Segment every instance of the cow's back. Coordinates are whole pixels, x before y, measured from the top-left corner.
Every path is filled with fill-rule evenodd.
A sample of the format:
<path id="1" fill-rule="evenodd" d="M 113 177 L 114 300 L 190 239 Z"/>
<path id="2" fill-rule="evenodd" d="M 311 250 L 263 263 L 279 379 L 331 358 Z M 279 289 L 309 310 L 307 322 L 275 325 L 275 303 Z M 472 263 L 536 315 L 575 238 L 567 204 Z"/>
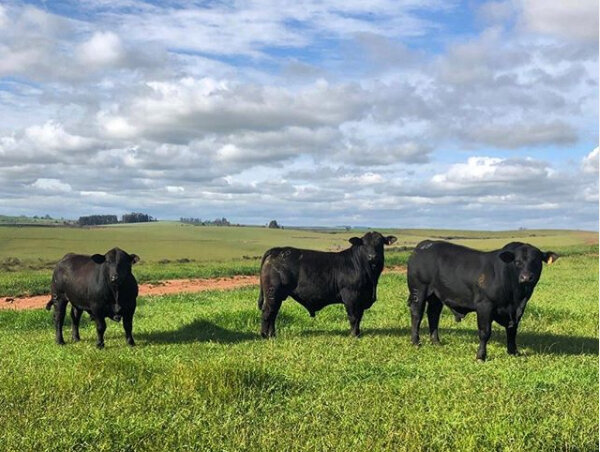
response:
<path id="1" fill-rule="evenodd" d="M 427 240 L 417 245 L 408 263 L 408 281 L 410 286 L 427 286 L 429 293 L 435 293 L 440 299 L 450 298 L 467 299 L 472 297 L 479 277 L 484 272 L 489 271 L 485 253 L 462 246 L 442 241 L 431 241 Z"/>
<path id="2" fill-rule="evenodd" d="M 57 264 L 53 273 L 52 286 L 53 295 L 65 294 L 71 302 L 79 305 L 83 304 L 87 304 L 93 299 L 100 301 L 110 296 L 101 274 L 100 266 L 93 261 L 91 257 L 92 256 L 70 253 L 62 258 Z"/>

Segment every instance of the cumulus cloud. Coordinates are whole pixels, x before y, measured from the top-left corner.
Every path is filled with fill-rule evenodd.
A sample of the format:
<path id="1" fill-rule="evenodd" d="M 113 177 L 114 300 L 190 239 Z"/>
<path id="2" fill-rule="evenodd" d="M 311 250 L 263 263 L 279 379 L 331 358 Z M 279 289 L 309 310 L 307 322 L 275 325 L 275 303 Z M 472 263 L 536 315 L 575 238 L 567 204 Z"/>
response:
<path id="1" fill-rule="evenodd" d="M 80 153 L 87 153 L 99 147 L 99 143 L 96 139 L 68 133 L 61 124 L 51 120 L 41 125 L 32 125 L 19 132 L 9 136 L 0 137 L 0 151 L 1 161 L 0 166 L 11 165 L 28 161 L 35 161 L 41 163 L 47 163 L 53 161 L 81 161 Z"/>
<path id="2" fill-rule="evenodd" d="M 311 127 L 333 126 L 360 115 L 363 109 L 368 106 L 359 86 L 352 84 L 332 85 L 322 79 L 298 92 L 277 86 L 241 84 L 207 78 L 197 79 L 187 77 L 174 82 L 151 82 L 147 84 L 149 90 L 141 96 L 137 96 L 121 106 L 117 115 L 102 111 L 98 115 L 107 131 L 117 136 L 136 133 L 162 142 L 184 143 L 211 133 L 231 133 L 250 130 L 261 131 L 277 130 L 286 127 Z"/>
<path id="3" fill-rule="evenodd" d="M 499 185 L 511 189 L 517 184 L 539 185 L 553 173 L 546 163 L 530 159 L 507 159 L 488 157 L 469 157 L 466 163 L 455 163 L 444 173 L 434 175 L 431 180 L 434 185 L 446 190 L 469 188 L 476 188 L 486 185 Z"/>
<path id="4" fill-rule="evenodd" d="M 575 129 L 569 124 L 557 120 L 549 123 L 533 123 L 525 124 L 521 121 L 510 124 L 497 124 L 491 123 L 478 125 L 461 133 L 466 141 L 485 144 L 503 148 L 513 149 L 525 146 L 537 146 L 551 144 L 567 144 L 576 142 L 577 136 Z"/>
<path id="5" fill-rule="evenodd" d="M 119 37 L 114 32 L 95 32 L 91 38 L 78 46 L 77 51 L 78 57 L 82 64 L 97 67 L 101 67 L 118 65 L 122 61 L 125 56 L 123 45 Z"/>
<path id="6" fill-rule="evenodd" d="M 546 5 L 534 0 L 493 1 L 478 6 L 474 28 L 459 31 L 445 18 L 457 13 L 453 2 L 352 2 L 333 0 L 283 4 L 275 10 L 258 3 L 211 4 L 203 8 L 181 2 L 161 4 L 131 0 L 124 2 L 78 2 L 72 15 L 49 1 L 45 10 L 12 2 L 0 8 L 0 116 L 0 196 L 4 201 L 1 213 L 54 213 L 65 216 L 145 209 L 160 218 L 227 216 L 241 222 L 263 223 L 263 215 L 291 224 L 367 224 L 397 226 L 509 227 L 542 225 L 564 226 L 597 227 L 598 149 L 583 155 L 597 144 L 597 30 L 597 5 L 585 1 L 574 5 Z"/>
<path id="7" fill-rule="evenodd" d="M 597 147 L 587 155 L 582 161 L 582 169 L 584 173 L 597 174 L 599 173 L 599 148 Z"/>
<path id="8" fill-rule="evenodd" d="M 71 192 L 71 186 L 67 183 L 61 182 L 60 180 L 51 178 L 38 178 L 30 185 L 34 188 L 44 192 L 56 193 L 57 192 Z"/>
<path id="9" fill-rule="evenodd" d="M 522 20 L 524 25 L 530 31 L 564 38 L 588 40 L 598 42 L 599 17 L 598 4 L 597 0 L 580 0 L 576 2 L 550 2 L 543 0 L 522 0 L 518 3 L 522 9 Z"/>

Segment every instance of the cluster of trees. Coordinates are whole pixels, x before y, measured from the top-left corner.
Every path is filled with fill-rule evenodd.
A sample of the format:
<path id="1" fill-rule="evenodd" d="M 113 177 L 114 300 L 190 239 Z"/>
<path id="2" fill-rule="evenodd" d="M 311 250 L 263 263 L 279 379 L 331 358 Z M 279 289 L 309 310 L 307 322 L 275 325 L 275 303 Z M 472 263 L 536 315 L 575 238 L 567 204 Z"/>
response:
<path id="1" fill-rule="evenodd" d="M 92 215 L 86 216 L 79 217 L 78 222 L 79 226 L 101 225 L 112 224 L 118 223 L 118 219 L 116 215 Z"/>
<path id="2" fill-rule="evenodd" d="M 271 220 L 268 225 L 267 227 L 269 228 L 276 229 L 283 229 L 283 226 L 280 226 L 277 222 L 276 220 Z"/>
<path id="3" fill-rule="evenodd" d="M 80 226 L 103 225 L 120 223 L 119 222 L 117 215 L 92 215 L 79 217 L 77 222 Z M 121 223 L 136 223 L 156 221 L 158 220 L 148 214 L 132 212 L 127 214 L 122 215 Z"/>
<path id="4" fill-rule="evenodd" d="M 157 221 L 157 220 L 150 215 L 142 213 L 131 212 L 133 213 L 123 214 L 122 217 L 121 222 L 124 223 L 137 223 Z"/>
<path id="5" fill-rule="evenodd" d="M 218 219 L 212 220 L 202 220 L 198 218 L 189 217 L 191 218 L 180 217 L 180 222 L 189 224 L 207 226 L 230 226 L 231 224 L 225 217 Z"/>

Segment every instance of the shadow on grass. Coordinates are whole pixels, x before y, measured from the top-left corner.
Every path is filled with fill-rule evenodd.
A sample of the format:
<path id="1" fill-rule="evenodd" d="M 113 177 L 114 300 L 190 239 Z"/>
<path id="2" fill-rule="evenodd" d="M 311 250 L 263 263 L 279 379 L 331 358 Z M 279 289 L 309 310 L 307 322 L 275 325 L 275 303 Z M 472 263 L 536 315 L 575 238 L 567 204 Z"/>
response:
<path id="1" fill-rule="evenodd" d="M 599 341 L 596 337 L 576 336 L 570 336 L 547 333 L 525 332 L 518 332 L 517 337 L 518 347 L 532 349 L 536 354 L 547 355 L 599 355 Z M 410 341 L 410 328 L 365 328 L 361 330 L 361 336 L 365 337 L 372 336 L 390 336 L 405 337 L 408 345 Z M 455 329 L 440 329 L 440 335 L 442 346 L 449 345 L 444 343 L 444 336 L 458 338 L 465 341 L 472 341 L 476 348 L 478 341 L 477 330 Z M 336 336 L 349 337 L 350 333 L 349 329 L 321 330 L 306 330 L 299 334 L 303 336 Z M 506 337 L 504 331 L 494 330 L 490 342 L 506 347 Z M 421 342 L 426 343 L 429 339 L 429 333 L 426 325 L 421 328 Z"/>
<path id="2" fill-rule="evenodd" d="M 151 332 L 134 334 L 135 339 L 149 343 L 147 345 L 156 344 L 180 344 L 198 342 L 207 342 L 211 341 L 216 343 L 229 344 L 259 339 L 259 335 L 245 332 L 232 331 L 205 320 L 197 320 L 176 330 Z"/>

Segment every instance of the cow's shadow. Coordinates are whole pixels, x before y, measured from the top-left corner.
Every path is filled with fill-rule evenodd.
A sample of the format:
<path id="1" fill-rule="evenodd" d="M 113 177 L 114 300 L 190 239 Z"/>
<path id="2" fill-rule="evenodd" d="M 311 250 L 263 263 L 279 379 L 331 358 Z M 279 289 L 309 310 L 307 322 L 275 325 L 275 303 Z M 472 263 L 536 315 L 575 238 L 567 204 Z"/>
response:
<path id="1" fill-rule="evenodd" d="M 599 339 L 594 337 L 561 335 L 548 333 L 529 332 L 525 331 L 517 333 L 517 344 L 522 349 L 529 349 L 525 352 L 529 354 L 552 355 L 599 355 Z M 443 337 L 456 338 L 461 341 L 472 341 L 476 348 L 478 341 L 477 329 L 464 329 L 440 328 L 440 338 L 442 346 L 450 344 Z M 408 345 L 410 342 L 410 329 L 405 327 L 393 328 L 367 328 L 361 328 L 361 337 L 376 336 L 390 336 L 405 337 Z M 300 333 L 303 336 L 342 336 L 349 337 L 350 331 L 349 329 L 321 330 L 306 330 Z M 494 329 L 490 342 L 506 347 L 506 336 L 504 330 Z M 420 336 L 423 344 L 429 343 L 429 333 L 426 325 L 421 328 Z"/>
<path id="2" fill-rule="evenodd" d="M 235 331 L 227 329 L 206 320 L 196 320 L 191 323 L 183 326 L 176 330 L 157 331 L 146 333 L 141 333 L 135 334 L 136 340 L 142 341 L 148 345 L 157 344 L 181 344 L 199 342 L 212 342 L 224 344 L 230 344 L 259 339 L 259 335 L 246 332 Z"/>

